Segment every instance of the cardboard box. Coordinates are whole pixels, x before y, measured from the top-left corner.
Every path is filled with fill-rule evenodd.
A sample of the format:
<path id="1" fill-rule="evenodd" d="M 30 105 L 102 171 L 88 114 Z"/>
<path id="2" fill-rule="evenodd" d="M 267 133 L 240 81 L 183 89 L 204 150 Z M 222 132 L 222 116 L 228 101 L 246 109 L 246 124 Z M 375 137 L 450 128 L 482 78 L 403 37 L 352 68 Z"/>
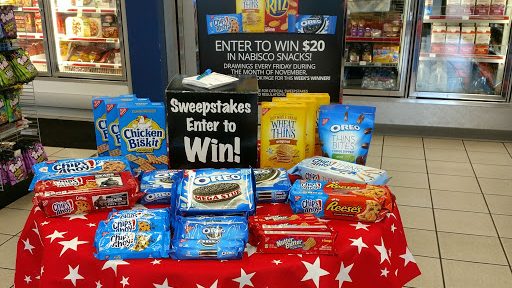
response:
<path id="1" fill-rule="evenodd" d="M 170 166 L 177 169 L 198 168 L 239 168 L 256 167 L 257 157 L 258 111 L 258 82 L 255 76 L 239 77 L 240 80 L 232 84 L 210 90 L 182 84 L 183 75 L 178 75 L 173 78 L 166 91 L 166 100 L 169 141 Z"/>

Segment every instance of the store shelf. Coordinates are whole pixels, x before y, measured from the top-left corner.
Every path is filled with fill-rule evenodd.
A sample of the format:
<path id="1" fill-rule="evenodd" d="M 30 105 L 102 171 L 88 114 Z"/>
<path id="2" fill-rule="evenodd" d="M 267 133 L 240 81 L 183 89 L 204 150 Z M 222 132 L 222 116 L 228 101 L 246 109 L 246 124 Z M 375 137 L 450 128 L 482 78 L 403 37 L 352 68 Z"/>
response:
<path id="1" fill-rule="evenodd" d="M 345 62 L 345 67 L 388 67 L 394 68 L 398 67 L 398 63 L 387 63 L 371 62 L 361 61 L 356 63 L 352 62 Z"/>
<path id="2" fill-rule="evenodd" d="M 465 62 L 472 61 L 482 63 L 491 63 L 504 64 L 507 57 L 500 55 L 473 55 L 449 54 L 427 53 L 421 53 L 419 59 L 420 60 L 434 60 L 457 61 L 461 61 Z"/>
<path id="3" fill-rule="evenodd" d="M 19 32 L 18 35 L 18 39 L 43 39 L 44 37 L 43 33 L 35 33 L 23 32 Z"/>
<path id="4" fill-rule="evenodd" d="M 16 122 L 1 125 L 0 128 L 0 140 L 4 140 L 20 132 L 24 129 L 29 127 L 29 122 L 23 119 Z"/>
<path id="5" fill-rule="evenodd" d="M 64 66 L 84 67 L 104 68 L 112 68 L 114 69 L 121 68 L 122 65 L 120 64 L 101 63 L 85 62 L 84 62 L 64 61 L 60 64 Z"/>
<path id="6" fill-rule="evenodd" d="M 465 16 L 447 15 L 436 15 L 434 16 L 424 16 L 423 23 L 435 23 L 439 22 L 444 23 L 497 23 L 506 24 L 510 22 L 510 16 L 479 15 L 469 15 Z"/>
<path id="7" fill-rule="evenodd" d="M 17 7 L 15 10 L 15 11 L 20 12 L 40 12 L 40 8 L 38 7 Z"/>
<path id="8" fill-rule="evenodd" d="M 111 14 L 116 14 L 116 9 L 114 8 L 104 8 L 84 7 L 70 7 L 66 8 L 57 8 L 56 12 L 59 13 L 80 13 L 78 12 L 85 13 L 90 13 Z"/>
<path id="9" fill-rule="evenodd" d="M 59 36 L 59 40 L 62 41 L 68 41 L 83 42 L 102 43 L 119 43 L 119 39 L 117 38 L 112 38 L 92 37 L 75 37 Z"/>
<path id="10" fill-rule="evenodd" d="M 401 41 L 400 37 L 359 37 L 347 36 L 346 38 L 346 42 L 362 42 L 381 43 L 400 43 Z"/>

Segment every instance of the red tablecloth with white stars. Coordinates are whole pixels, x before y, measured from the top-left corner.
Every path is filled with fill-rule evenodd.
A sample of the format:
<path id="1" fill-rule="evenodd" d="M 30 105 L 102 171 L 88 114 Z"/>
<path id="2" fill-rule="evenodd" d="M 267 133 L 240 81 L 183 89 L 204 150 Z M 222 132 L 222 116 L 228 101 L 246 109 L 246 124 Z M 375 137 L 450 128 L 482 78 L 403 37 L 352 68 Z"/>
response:
<path id="1" fill-rule="evenodd" d="M 380 223 L 370 224 L 332 220 L 327 223 L 339 233 L 336 242 L 337 256 L 270 254 L 256 253 L 254 247 L 248 245 L 242 260 L 224 261 L 205 260 L 199 261 L 179 261 L 168 259 L 121 260 L 99 261 L 94 256 L 93 238 L 99 221 L 106 219 L 107 213 L 97 213 L 56 218 L 47 218 L 39 208 L 33 208 L 18 242 L 15 281 L 15 288 L 32 287 L 64 288 L 71 287 L 170 288 L 207 288 L 224 287 L 228 288 L 259 287 L 309 287 L 348 288 L 357 287 L 372 288 L 401 287 L 421 273 L 407 245 L 398 208 Z M 290 215 L 291 211 L 288 205 L 284 204 L 258 206 L 257 215 Z"/>

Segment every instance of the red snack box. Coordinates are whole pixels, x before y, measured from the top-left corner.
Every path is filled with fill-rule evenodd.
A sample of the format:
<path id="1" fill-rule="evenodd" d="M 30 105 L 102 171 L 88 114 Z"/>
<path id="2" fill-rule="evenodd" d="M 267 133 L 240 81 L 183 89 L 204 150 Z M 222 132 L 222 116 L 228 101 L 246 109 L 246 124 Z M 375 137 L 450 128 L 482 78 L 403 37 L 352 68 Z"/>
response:
<path id="1" fill-rule="evenodd" d="M 295 15 L 298 14 L 298 0 L 266 0 L 265 19 L 265 32 L 288 32 L 288 15 L 291 14 Z"/>
<path id="2" fill-rule="evenodd" d="M 317 222 L 318 218 L 312 214 L 293 214 L 295 215 L 283 216 L 279 215 L 257 216 L 253 216 L 249 217 L 250 222 L 254 223 L 263 224 L 288 224 L 292 223 L 311 222 Z"/>
<path id="3" fill-rule="evenodd" d="M 132 207 L 142 195 L 139 191 L 139 186 L 135 177 L 129 172 L 100 174 L 84 176 L 47 180 L 37 182 L 34 191 L 35 192 L 34 201 L 45 213 L 48 217 L 52 217 L 73 214 L 79 214 L 92 212 L 98 210 L 108 210 L 114 208 L 125 208 Z"/>
<path id="4" fill-rule="evenodd" d="M 334 246 L 336 235 L 336 233 L 329 229 L 321 231 L 285 230 L 265 230 L 258 232 L 259 242 L 257 245 L 257 251 L 261 253 L 283 253 L 288 254 L 292 253 L 301 254 L 330 255 L 335 254 Z"/>

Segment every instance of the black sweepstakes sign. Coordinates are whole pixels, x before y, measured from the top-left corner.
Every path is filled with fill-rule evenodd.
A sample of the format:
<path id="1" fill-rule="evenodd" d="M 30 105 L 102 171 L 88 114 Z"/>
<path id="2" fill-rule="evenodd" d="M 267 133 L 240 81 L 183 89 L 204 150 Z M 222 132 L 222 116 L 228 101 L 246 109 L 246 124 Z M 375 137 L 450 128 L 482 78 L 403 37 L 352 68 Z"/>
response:
<path id="1" fill-rule="evenodd" d="M 335 0 L 196 0 L 199 49 L 199 59 L 201 72 L 207 69 L 230 75 L 256 75 L 259 81 L 259 90 L 260 101 L 270 101 L 271 97 L 284 96 L 289 92 L 300 93 L 313 92 L 330 94 L 332 102 L 338 102 L 341 91 L 341 64 L 343 51 L 344 1 Z"/>
<path id="2" fill-rule="evenodd" d="M 258 82 L 256 77 L 241 77 L 239 81 L 229 85 L 210 90 L 182 84 L 183 76 L 175 76 L 168 87 L 166 94 L 166 104 L 169 140 L 169 151 L 170 167 L 176 169 L 217 168 L 240 168 L 255 167 L 257 158 L 258 100 Z"/>

